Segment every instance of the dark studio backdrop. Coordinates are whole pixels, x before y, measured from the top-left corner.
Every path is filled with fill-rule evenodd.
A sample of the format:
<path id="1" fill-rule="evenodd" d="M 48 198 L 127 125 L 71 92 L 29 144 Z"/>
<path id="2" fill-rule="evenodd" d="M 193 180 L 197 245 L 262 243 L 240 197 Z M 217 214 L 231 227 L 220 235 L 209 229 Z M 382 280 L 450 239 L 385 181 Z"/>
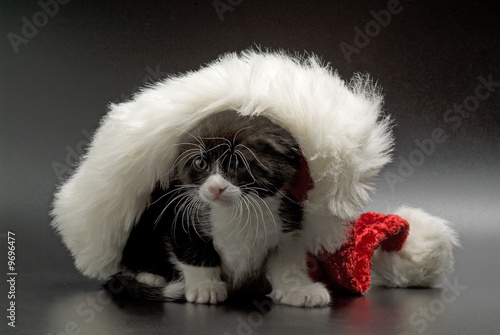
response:
<path id="1" fill-rule="evenodd" d="M 499 334 L 500 292 L 498 285 L 500 258 L 500 76 L 499 12 L 493 1 L 411 1 L 407 0 L 335 1 L 275 1 L 253 0 L 185 1 L 2 1 L 0 5 L 0 176 L 1 180 L 0 197 L 0 333 L 5 334 L 120 334 L 127 333 L 302 334 L 306 333 L 393 334 Z M 384 169 L 376 181 L 377 191 L 368 210 L 388 212 L 403 203 L 423 208 L 454 223 L 464 247 L 456 252 L 456 269 L 445 286 L 431 289 L 391 290 L 374 287 L 362 297 L 339 297 L 329 309 L 305 309 L 270 305 L 265 301 L 237 305 L 201 306 L 186 304 L 150 304 L 113 301 L 99 289 L 99 282 L 82 277 L 74 267 L 69 253 L 49 225 L 52 196 L 59 183 L 67 177 L 110 103 L 126 100 L 137 88 L 170 74 L 192 70 L 226 52 L 242 50 L 252 46 L 318 54 L 348 80 L 355 72 L 370 73 L 385 93 L 385 111 L 395 118 L 396 149 L 393 162 Z M 9 282 L 8 247 L 15 245 L 15 280 Z M 15 329 L 7 324 L 12 320 L 11 302 L 15 302 Z"/>

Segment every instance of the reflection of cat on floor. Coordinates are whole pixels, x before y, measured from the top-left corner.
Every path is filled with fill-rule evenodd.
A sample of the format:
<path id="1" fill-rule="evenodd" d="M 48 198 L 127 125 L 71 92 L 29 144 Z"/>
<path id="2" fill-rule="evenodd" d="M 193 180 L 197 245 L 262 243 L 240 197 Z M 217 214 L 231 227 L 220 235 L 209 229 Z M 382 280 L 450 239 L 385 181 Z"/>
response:
<path id="1" fill-rule="evenodd" d="M 321 306 L 329 304 L 330 296 L 323 284 L 313 282 L 309 277 L 306 266 L 306 251 L 301 244 L 302 206 L 287 190 L 298 174 L 300 166 L 299 146 L 290 134 L 264 117 L 239 116 L 234 110 L 211 115 L 186 135 L 179 145 L 179 155 L 175 163 L 176 172 L 168 190 L 156 189 L 153 193 L 151 202 L 130 235 L 121 262 L 129 281 L 127 289 L 130 294 L 142 298 L 167 301 L 181 299 L 199 303 L 217 303 L 225 300 L 227 295 L 253 283 L 266 283 L 266 277 L 272 287 L 271 297 L 278 303 L 300 306 Z"/>

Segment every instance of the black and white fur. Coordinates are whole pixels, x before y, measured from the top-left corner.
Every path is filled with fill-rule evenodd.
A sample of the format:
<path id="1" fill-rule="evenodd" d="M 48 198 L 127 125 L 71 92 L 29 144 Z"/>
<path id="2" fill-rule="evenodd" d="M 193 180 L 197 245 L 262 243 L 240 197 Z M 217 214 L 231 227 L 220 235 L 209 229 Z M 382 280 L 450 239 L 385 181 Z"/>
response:
<path id="1" fill-rule="evenodd" d="M 308 275 L 306 265 L 306 250 L 300 242 L 303 210 L 301 205 L 288 191 L 300 168 L 299 145 L 289 133 L 263 116 L 240 116 L 236 111 L 225 111 L 208 117 L 186 135 L 179 145 L 179 155 L 174 165 L 176 170 L 175 176 L 165 191 L 160 185 L 152 194 L 151 202 L 132 231 L 123 252 L 121 264 L 128 279 L 127 290 L 129 294 L 142 298 L 167 301 L 185 298 L 189 302 L 216 304 L 225 301 L 228 295 L 256 283 L 264 291 L 266 281 L 272 286 L 271 298 L 278 303 L 299 306 L 325 306 L 330 302 L 330 294 L 322 284 L 313 282 Z"/>

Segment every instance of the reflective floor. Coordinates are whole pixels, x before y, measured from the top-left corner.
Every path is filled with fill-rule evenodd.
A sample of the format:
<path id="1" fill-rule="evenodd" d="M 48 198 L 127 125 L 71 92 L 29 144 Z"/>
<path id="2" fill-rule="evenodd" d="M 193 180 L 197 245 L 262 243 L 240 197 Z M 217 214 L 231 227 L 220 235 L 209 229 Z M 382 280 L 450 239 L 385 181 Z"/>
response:
<path id="1" fill-rule="evenodd" d="M 457 269 L 448 282 L 438 287 L 427 289 L 387 289 L 373 286 L 365 296 L 353 297 L 335 297 L 330 307 L 309 309 L 275 305 L 266 297 L 256 297 L 215 306 L 184 303 L 156 303 L 114 299 L 107 290 L 101 289 L 100 282 L 86 279 L 71 269 L 56 267 L 35 272 L 20 270 L 17 277 L 16 314 L 16 333 L 27 334 L 180 334 L 369 334 L 499 334 L 500 291 L 497 286 L 500 247 L 496 240 L 486 239 L 478 246 L 471 246 L 472 240 L 464 239 L 464 250 L 457 251 Z M 3 323 L 0 329 L 10 330 Z"/>
<path id="2" fill-rule="evenodd" d="M 7 0 L 0 3 L 0 123 L 0 269 L 3 274 L 0 286 L 0 334 L 316 334 L 500 334 L 500 113 L 500 86 L 498 12 L 493 1 L 280 1 L 77 1 L 29 1 Z M 310 309 L 276 306 L 262 296 L 215 306 L 174 303 L 163 304 L 113 300 L 98 281 L 86 279 L 76 271 L 68 252 L 49 225 L 52 196 L 58 185 L 67 178 L 107 109 L 107 103 L 123 101 L 141 86 L 170 74 L 196 69 L 225 52 L 241 50 L 255 45 L 319 54 L 344 78 L 350 78 L 354 72 L 370 73 L 383 89 L 386 111 L 395 119 L 396 144 L 393 163 L 387 166 L 375 181 L 377 192 L 369 209 L 386 213 L 402 203 L 422 208 L 455 224 L 464 248 L 456 251 L 456 270 L 444 286 L 428 289 L 386 289 L 374 287 L 362 297 L 335 297 L 331 307 Z M 15 269 L 8 269 L 8 231 L 15 233 Z M 443 132 L 438 142 L 433 134 Z"/>

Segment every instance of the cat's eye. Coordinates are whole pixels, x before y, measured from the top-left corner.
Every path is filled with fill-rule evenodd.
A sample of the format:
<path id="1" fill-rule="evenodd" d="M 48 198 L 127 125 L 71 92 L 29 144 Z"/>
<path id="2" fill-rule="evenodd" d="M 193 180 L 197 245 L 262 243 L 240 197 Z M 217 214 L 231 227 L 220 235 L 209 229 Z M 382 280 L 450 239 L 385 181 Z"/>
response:
<path id="1" fill-rule="evenodd" d="M 238 171 L 244 170 L 246 167 L 245 162 L 243 160 L 239 159 L 238 161 L 237 159 L 236 167 Z"/>
<path id="2" fill-rule="evenodd" d="M 228 170 L 237 171 L 239 172 L 240 171 L 244 170 L 246 167 L 244 160 L 240 159 L 242 158 L 235 154 L 231 155 L 233 156 L 227 157 L 226 156 L 226 161 L 229 160 L 227 163 L 228 164 L 227 166 Z"/>
<path id="3" fill-rule="evenodd" d="M 197 157 L 193 162 L 194 167 L 198 170 L 204 170 L 208 168 L 208 163 L 206 159 L 202 157 Z"/>

